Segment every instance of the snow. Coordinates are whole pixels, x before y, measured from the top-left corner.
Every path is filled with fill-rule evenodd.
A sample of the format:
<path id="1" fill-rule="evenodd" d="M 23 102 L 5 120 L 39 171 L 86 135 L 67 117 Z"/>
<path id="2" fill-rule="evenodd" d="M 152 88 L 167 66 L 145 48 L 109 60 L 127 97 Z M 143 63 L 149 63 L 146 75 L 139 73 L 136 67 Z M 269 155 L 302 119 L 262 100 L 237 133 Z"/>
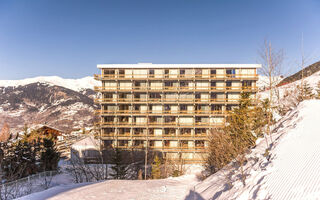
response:
<path id="1" fill-rule="evenodd" d="M 305 82 L 309 84 L 311 88 L 317 88 L 317 85 L 320 80 L 320 71 L 317 72 L 303 79 L 303 82 Z M 296 81 L 292 83 L 282 86 L 281 85 L 282 90 L 287 90 L 285 89 L 289 90 L 297 87 L 297 85 L 300 85 L 302 80 L 297 80 L 299 81 Z"/>
<path id="2" fill-rule="evenodd" d="M 21 198 L 22 200 L 30 199 L 34 200 L 41 199 L 116 199 L 146 199 L 150 200 L 171 199 L 191 200 L 196 199 L 238 199 L 242 200 L 255 199 L 319 199 L 320 195 L 320 136 L 317 122 L 320 122 L 320 100 L 309 100 L 300 103 L 298 107 L 285 115 L 274 127 L 272 136 L 273 144 L 269 151 L 269 156 L 264 155 L 267 148 L 265 138 L 258 139 L 256 147 L 247 156 L 248 161 L 244 168 L 244 172 L 246 175 L 246 184 L 244 187 L 239 177 L 240 173 L 238 169 L 233 167 L 228 166 L 200 182 L 196 177 L 195 173 L 190 173 L 180 177 L 157 180 L 111 180 L 95 183 L 85 184 L 68 184 L 64 186 L 57 186 L 42 192 L 32 194 Z M 233 183 L 231 189 L 227 183 L 227 179 Z M 193 167 L 199 171 L 200 168 Z M 271 138 L 268 137 L 269 144 Z"/>
<path id="3" fill-rule="evenodd" d="M 266 145 L 265 141 L 260 139 L 256 148 L 247 157 L 249 161 L 244 167 L 247 175 L 246 182 L 246 186 L 242 185 L 241 181 L 235 178 L 240 174 L 236 170 L 232 178 L 233 187 L 229 190 L 226 185 L 226 177 L 227 171 L 221 170 L 196 186 L 196 192 L 204 199 L 298 199 L 319 199 L 320 189 L 320 142 L 319 144 L 320 137 L 317 124 L 320 120 L 320 100 L 310 100 L 301 103 L 297 108 L 286 115 L 275 127 L 277 131 L 272 136 L 274 141 L 274 145 L 270 152 L 270 158 L 268 159 L 264 156 Z"/>
<path id="4" fill-rule="evenodd" d="M 69 200 L 78 199 L 94 199 L 98 200 L 111 199 L 115 200 L 130 199 L 149 200 L 153 200 L 168 199 L 173 200 L 188 196 L 192 187 L 197 181 L 194 175 L 186 175 L 181 177 L 176 178 L 172 178 L 157 180 L 110 180 L 91 184 L 87 185 L 81 184 L 73 184 L 61 187 L 62 186 L 58 186 L 54 187 L 42 192 L 36 193 L 20 198 L 22 200 L 26 200 L 59 199 Z"/>
<path id="5" fill-rule="evenodd" d="M 0 80 L 0 87 L 8 87 L 10 86 L 15 87 L 32 83 L 40 82 L 41 83 L 46 83 L 52 85 L 56 85 L 77 91 L 81 91 L 84 89 L 93 89 L 94 86 L 99 86 L 99 81 L 94 80 L 94 78 L 90 76 L 78 79 L 66 79 L 56 76 L 40 76 L 38 77 L 30 78 L 19 80 Z"/>

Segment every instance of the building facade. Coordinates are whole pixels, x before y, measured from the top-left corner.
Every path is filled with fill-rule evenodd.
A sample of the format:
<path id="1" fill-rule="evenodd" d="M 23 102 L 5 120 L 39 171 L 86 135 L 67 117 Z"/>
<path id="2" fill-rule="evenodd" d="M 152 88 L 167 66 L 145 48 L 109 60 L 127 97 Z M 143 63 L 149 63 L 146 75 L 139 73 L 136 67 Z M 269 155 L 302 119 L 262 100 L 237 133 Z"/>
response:
<path id="1" fill-rule="evenodd" d="M 137 64 L 102 64 L 97 66 L 101 70 L 101 74 L 95 75 L 95 79 L 101 81 L 101 86 L 95 87 L 95 91 L 101 93 L 101 97 L 94 100 L 102 107 L 96 112 L 101 116 L 100 129 L 104 148 L 116 147 L 131 150 L 145 150 L 163 153 L 163 156 L 169 159 L 193 163 L 202 162 L 208 145 L 208 139 L 211 129 L 224 126 L 226 116 L 229 110 L 238 105 L 241 91 L 251 92 L 251 98 L 255 99 L 257 90 L 256 83 L 258 76 L 256 71 L 261 65 L 255 64 L 161 64 L 139 63 Z"/>

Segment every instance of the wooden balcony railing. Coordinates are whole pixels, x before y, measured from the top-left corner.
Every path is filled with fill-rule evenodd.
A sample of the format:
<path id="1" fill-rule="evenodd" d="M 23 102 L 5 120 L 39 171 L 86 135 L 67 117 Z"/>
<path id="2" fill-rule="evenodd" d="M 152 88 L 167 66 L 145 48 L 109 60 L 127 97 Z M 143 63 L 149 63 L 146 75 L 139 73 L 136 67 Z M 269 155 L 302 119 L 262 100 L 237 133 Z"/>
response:
<path id="1" fill-rule="evenodd" d="M 146 138 L 147 136 L 149 140 L 155 139 L 153 140 L 160 139 L 203 139 L 207 138 L 207 135 L 205 134 L 201 135 L 195 134 L 197 135 L 188 134 L 184 134 L 172 135 L 164 134 L 160 135 L 148 134 L 149 135 L 145 134 L 141 133 L 142 134 L 127 134 L 125 135 L 121 134 L 112 133 L 108 134 L 103 134 L 100 136 L 105 137 L 113 137 L 111 138 L 118 137 L 123 137 L 130 138 L 130 137 L 142 139 L 142 140 Z"/>
<path id="2" fill-rule="evenodd" d="M 134 86 L 96 86 L 95 85 L 94 90 L 98 92 L 105 92 L 120 91 L 124 92 L 125 91 L 160 91 L 158 92 L 166 91 L 164 92 L 173 91 L 184 91 L 188 92 L 197 91 L 245 91 L 257 91 L 259 87 L 252 86 L 248 87 L 248 86 L 201 86 L 185 86 L 181 87 L 177 86 L 157 86 L 159 87 L 153 86 L 146 87 Z"/>
<path id="3" fill-rule="evenodd" d="M 239 102 L 240 98 L 198 98 L 200 99 L 194 98 L 162 98 L 158 99 L 148 98 L 149 99 L 142 98 L 131 98 L 133 99 L 127 98 L 99 98 L 94 100 L 95 103 L 135 103 L 139 104 L 144 103 L 189 103 L 199 103 L 203 102 L 214 103 L 222 103 L 235 102 Z M 257 100 L 253 99 L 249 99 L 254 102 Z"/>
<path id="4" fill-rule="evenodd" d="M 161 146 L 148 146 L 147 148 L 151 150 L 155 150 L 170 151 L 177 151 L 190 152 L 194 151 L 201 152 L 206 152 L 207 150 L 204 146 L 203 148 L 187 147 L 179 147 Z M 117 148 L 126 149 L 139 149 L 146 148 L 146 146 L 142 145 L 135 146 L 123 145 L 118 145 Z"/>
<path id="5" fill-rule="evenodd" d="M 212 123 L 208 122 L 202 122 L 186 123 L 172 122 L 154 123 L 146 123 L 128 122 L 98 122 L 100 123 L 96 123 L 96 125 L 101 126 L 123 127 L 129 127 L 127 126 L 134 127 L 147 127 L 145 126 L 152 127 L 164 127 L 162 126 L 176 127 L 180 126 L 181 127 L 191 127 L 198 126 L 196 127 L 206 126 L 210 126 L 219 127 L 224 126 L 224 122 L 217 123 L 213 122 Z"/>
<path id="6" fill-rule="evenodd" d="M 231 111 L 213 110 L 182 110 L 178 111 L 164 110 L 160 111 L 146 110 L 142 111 L 136 110 L 120 110 L 116 111 L 112 110 L 97 110 L 96 109 L 95 114 L 100 115 L 119 115 L 123 114 L 128 115 L 140 115 L 138 114 L 144 115 L 148 114 L 153 115 L 165 115 L 169 114 L 178 115 L 202 115 L 200 114 L 207 115 L 226 115 Z"/>
<path id="7" fill-rule="evenodd" d="M 97 80 L 101 80 L 120 79 L 152 79 L 156 80 L 169 79 L 227 79 L 255 79 L 259 78 L 257 74 L 103 74 L 105 75 L 98 74 L 94 74 L 94 78 Z"/>

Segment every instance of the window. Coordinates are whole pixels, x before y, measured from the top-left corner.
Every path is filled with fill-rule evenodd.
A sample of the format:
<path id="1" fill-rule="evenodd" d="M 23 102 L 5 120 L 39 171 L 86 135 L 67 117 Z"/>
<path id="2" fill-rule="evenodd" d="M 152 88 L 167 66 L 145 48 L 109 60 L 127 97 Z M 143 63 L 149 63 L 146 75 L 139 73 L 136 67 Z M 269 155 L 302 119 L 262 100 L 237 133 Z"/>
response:
<path id="1" fill-rule="evenodd" d="M 166 87 L 172 87 L 173 86 L 173 82 L 171 81 L 166 81 L 165 84 Z"/>
<path id="2" fill-rule="evenodd" d="M 228 105 L 227 104 L 226 109 L 227 111 L 231 111 L 232 110 L 232 106 Z"/>
<path id="3" fill-rule="evenodd" d="M 188 85 L 186 81 L 181 81 L 180 83 L 180 87 L 184 87 Z"/>
<path id="4" fill-rule="evenodd" d="M 218 111 L 222 110 L 222 106 L 220 105 L 212 105 L 211 108 L 212 111 Z"/>
<path id="5" fill-rule="evenodd" d="M 243 81 L 242 84 L 243 87 L 252 87 L 252 81 Z"/>
<path id="6" fill-rule="evenodd" d="M 161 99 L 161 95 L 158 93 L 150 93 L 150 98 L 156 98 L 160 100 Z"/>
<path id="7" fill-rule="evenodd" d="M 227 81 L 226 83 L 226 87 L 229 88 L 232 86 L 232 82 L 231 81 Z"/>
<path id="8" fill-rule="evenodd" d="M 154 69 L 150 69 L 149 72 L 149 74 L 154 75 Z"/>
<path id="9" fill-rule="evenodd" d="M 185 74 L 185 70 L 183 69 L 181 70 L 180 71 L 180 75 L 184 75 Z"/>
<path id="10" fill-rule="evenodd" d="M 187 110 L 187 105 L 180 105 L 180 110 Z"/>
<path id="11" fill-rule="evenodd" d="M 216 87 L 216 82 L 212 81 L 211 83 L 211 87 Z"/>
<path id="12" fill-rule="evenodd" d="M 227 69 L 226 71 L 227 77 L 231 77 L 234 78 L 235 76 L 235 69 Z"/>
<path id="13" fill-rule="evenodd" d="M 226 70 L 226 73 L 229 74 L 235 74 L 235 69 L 230 69 Z"/>
<path id="14" fill-rule="evenodd" d="M 119 69 L 119 74 L 124 74 L 124 70 L 123 69 Z"/>
<path id="15" fill-rule="evenodd" d="M 115 70 L 104 70 L 104 74 L 115 74 Z"/>
<path id="16" fill-rule="evenodd" d="M 216 74 L 216 70 L 211 70 L 211 74 L 215 74 L 214 75 Z"/>
<path id="17" fill-rule="evenodd" d="M 171 110 L 170 105 L 165 105 L 165 111 L 170 111 Z"/>

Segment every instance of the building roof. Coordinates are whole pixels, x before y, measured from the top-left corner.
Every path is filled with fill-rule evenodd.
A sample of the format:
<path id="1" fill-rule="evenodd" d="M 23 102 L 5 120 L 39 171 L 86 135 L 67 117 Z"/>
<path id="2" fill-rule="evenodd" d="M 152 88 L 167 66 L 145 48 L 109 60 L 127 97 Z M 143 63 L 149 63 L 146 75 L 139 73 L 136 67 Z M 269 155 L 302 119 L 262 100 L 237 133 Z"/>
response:
<path id="1" fill-rule="evenodd" d="M 99 64 L 98 63 L 97 68 L 125 68 L 129 69 L 134 68 L 139 68 L 143 69 L 148 68 L 261 68 L 261 64 L 161 64 L 143 63 L 139 63 L 135 64 Z"/>
<path id="2" fill-rule="evenodd" d="M 99 147 L 99 141 L 97 140 L 92 136 L 89 136 L 85 138 L 78 141 L 73 144 L 72 143 L 72 147 L 73 149 L 90 148 L 94 148 L 98 149 Z"/>

